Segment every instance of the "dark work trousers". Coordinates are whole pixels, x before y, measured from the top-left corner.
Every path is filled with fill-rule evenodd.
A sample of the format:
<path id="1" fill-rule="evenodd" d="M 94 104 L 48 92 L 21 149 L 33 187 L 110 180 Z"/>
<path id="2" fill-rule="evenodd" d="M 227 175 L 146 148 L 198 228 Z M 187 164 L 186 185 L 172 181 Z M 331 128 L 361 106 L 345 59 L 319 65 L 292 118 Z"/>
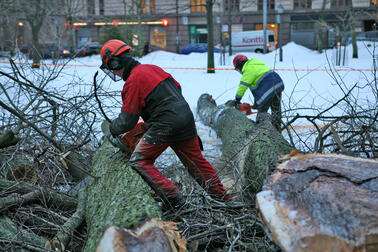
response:
<path id="1" fill-rule="evenodd" d="M 216 171 L 206 159 L 202 155 L 198 138 L 197 136 L 191 139 L 179 142 L 170 143 L 154 142 L 151 132 L 147 132 L 139 142 L 130 158 L 130 164 L 141 176 L 145 181 L 156 193 L 162 200 L 167 201 L 174 198 L 180 194 L 180 193 L 176 186 L 157 169 L 154 165 L 154 163 L 161 153 L 169 147 L 173 149 L 183 164 L 187 167 L 190 174 L 213 198 L 227 200 L 229 199 L 229 195 L 226 194 L 226 190 L 221 183 Z"/>
<path id="2" fill-rule="evenodd" d="M 281 132 L 281 115 L 282 117 L 281 110 L 281 93 L 275 93 L 272 97 L 267 103 L 266 105 L 261 108 L 258 108 L 257 121 L 258 123 L 259 119 L 259 114 L 263 112 L 267 112 L 270 107 L 271 109 L 271 121 L 273 126 L 280 132 Z"/>

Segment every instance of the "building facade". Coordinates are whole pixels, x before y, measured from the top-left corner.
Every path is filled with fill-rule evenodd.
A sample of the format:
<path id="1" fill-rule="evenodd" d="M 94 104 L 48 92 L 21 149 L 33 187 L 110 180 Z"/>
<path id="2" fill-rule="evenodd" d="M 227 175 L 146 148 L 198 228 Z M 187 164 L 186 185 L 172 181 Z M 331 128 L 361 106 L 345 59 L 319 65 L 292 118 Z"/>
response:
<path id="1" fill-rule="evenodd" d="M 67 44 L 69 39 L 73 39 L 76 47 L 88 41 L 98 41 L 104 28 L 113 26 L 134 33 L 133 44 L 147 43 L 171 51 L 178 51 L 180 47 L 188 43 L 199 42 L 207 43 L 207 33 L 206 0 L 78 0 L 70 14 L 48 17 L 43 25 L 42 40 L 51 41 L 59 39 L 61 44 Z M 349 0 L 266 0 L 267 6 L 267 29 L 275 30 L 276 38 L 280 38 L 283 44 L 292 41 L 313 49 L 317 48 L 321 39 L 323 48 L 332 46 L 342 37 L 347 35 L 353 27 L 357 33 L 376 29 L 378 16 L 376 0 L 351 0 L 353 8 L 348 5 Z M 216 0 L 213 5 L 214 43 L 219 43 L 230 29 L 234 32 L 263 29 L 263 12 L 264 0 Z M 27 44 L 31 42 L 27 25 L 21 19 L 13 21 L 16 25 L 23 22 L 23 26 L 17 25 L 17 32 L 18 44 Z M 0 36 L 6 32 L 4 28 L 0 30 Z M 281 30 L 279 35 L 279 25 Z"/>

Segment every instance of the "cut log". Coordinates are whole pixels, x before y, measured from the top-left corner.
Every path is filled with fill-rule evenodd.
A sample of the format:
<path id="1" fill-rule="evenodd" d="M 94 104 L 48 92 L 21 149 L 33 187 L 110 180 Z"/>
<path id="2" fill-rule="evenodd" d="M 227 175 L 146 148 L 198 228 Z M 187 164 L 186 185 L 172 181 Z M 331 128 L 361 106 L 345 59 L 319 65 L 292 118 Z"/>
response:
<path id="1" fill-rule="evenodd" d="M 128 159 L 117 151 L 105 137 L 104 142 L 96 152 L 93 162 L 93 169 L 91 173 L 98 178 L 91 177 L 87 190 L 87 197 L 85 218 L 88 226 L 88 239 L 86 244 L 85 251 L 94 251 L 104 231 L 111 225 L 127 228 L 132 228 L 148 217 L 161 217 L 161 209 L 152 197 L 148 186 L 144 181 L 128 164 Z M 106 127 L 103 127 L 103 131 L 106 132 Z"/>
<path id="2" fill-rule="evenodd" d="M 117 252 L 140 251 L 160 251 L 183 252 L 187 251 L 186 248 L 186 242 L 185 238 L 181 238 L 176 226 L 177 223 L 171 222 L 164 222 L 157 218 L 152 218 L 143 223 L 133 230 L 127 229 L 122 229 L 115 226 L 112 226 L 107 229 L 102 237 L 98 246 L 97 247 L 96 252 Z"/>
<path id="3" fill-rule="evenodd" d="M 378 162 L 373 160 L 357 158 L 342 155 L 328 154 L 308 154 L 296 156 L 277 166 L 277 171 L 269 177 L 263 191 L 257 194 L 257 204 L 263 220 L 270 231 L 272 237 L 281 247 L 285 251 L 320 251 L 324 252 L 331 251 L 378 251 Z"/>
<path id="4" fill-rule="evenodd" d="M 254 194 L 260 190 L 266 177 L 268 176 L 270 167 L 274 167 L 278 156 L 290 153 L 294 149 L 272 125 L 268 114 L 262 115 L 261 119 L 259 123 L 255 123 L 233 107 L 225 105 L 217 105 L 209 94 L 204 94 L 199 97 L 197 107 L 198 113 L 201 120 L 204 124 L 213 128 L 222 141 L 222 151 L 224 156 L 233 164 L 232 169 L 232 173 L 242 175 L 241 185 L 237 187 L 249 187 Z"/>

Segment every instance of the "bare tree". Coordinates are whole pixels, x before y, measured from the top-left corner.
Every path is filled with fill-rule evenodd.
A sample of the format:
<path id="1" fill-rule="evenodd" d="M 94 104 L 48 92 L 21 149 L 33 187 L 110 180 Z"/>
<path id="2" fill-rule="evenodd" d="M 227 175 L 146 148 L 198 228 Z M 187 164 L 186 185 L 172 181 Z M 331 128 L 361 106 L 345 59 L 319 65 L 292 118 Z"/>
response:
<path id="1" fill-rule="evenodd" d="M 212 0 L 206 0 L 206 9 L 207 13 L 206 17 L 207 17 L 208 37 L 207 41 L 208 55 L 207 73 L 215 73 L 214 66 L 214 34 L 213 15 L 213 11 L 214 1 Z"/>

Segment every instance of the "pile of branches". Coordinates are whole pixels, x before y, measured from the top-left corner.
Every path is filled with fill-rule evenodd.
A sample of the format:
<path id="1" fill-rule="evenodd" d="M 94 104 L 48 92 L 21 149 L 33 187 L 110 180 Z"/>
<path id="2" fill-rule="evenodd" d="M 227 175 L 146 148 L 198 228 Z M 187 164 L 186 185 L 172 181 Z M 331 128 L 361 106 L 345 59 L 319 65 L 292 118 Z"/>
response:
<path id="1" fill-rule="evenodd" d="M 279 249 L 266 234 L 264 227 L 258 218 L 258 214 L 254 204 L 242 201 L 238 202 L 234 201 L 227 203 L 216 201 L 204 195 L 197 195 L 195 194 L 187 197 L 187 202 L 182 208 L 173 212 L 165 212 L 164 217 L 168 220 L 179 222 L 178 226 L 182 232 L 182 236 L 186 237 L 189 251 L 216 251 L 220 249 L 223 251 L 279 251 Z"/>
<path id="2" fill-rule="evenodd" d="M 11 251 L 21 248 L 33 251 L 43 251 L 59 249 L 70 248 L 71 251 L 81 251 L 86 239 L 86 228 L 84 220 L 85 196 L 85 190 L 80 190 L 81 186 L 72 176 L 67 169 L 60 151 L 46 141 L 36 138 L 28 138 L 20 141 L 14 146 L 2 149 L 0 157 L 1 162 L 0 191 L 0 245 L 6 251 Z M 78 151 L 80 155 L 91 156 L 94 150 Z"/>
<path id="3" fill-rule="evenodd" d="M 85 197 L 85 190 L 79 190 L 78 182 L 88 175 L 85 168 L 90 167 L 92 157 L 98 144 L 96 136 L 95 124 L 97 117 L 91 101 L 93 97 L 91 88 L 85 88 L 86 84 L 82 82 L 75 76 L 63 76 L 69 80 L 65 82 L 60 81 L 60 86 L 55 83 L 57 79 L 62 78 L 61 73 L 65 65 L 43 66 L 37 70 L 33 70 L 28 63 L 22 64 L 16 64 L 10 59 L 8 68 L 4 67 L 0 72 L 0 115 L 2 124 L 0 126 L 0 226 L 0 247 L 7 251 L 11 251 L 21 248 L 33 251 L 45 251 L 49 248 L 63 250 L 68 247 L 73 251 L 80 251 L 86 239 L 86 228 L 83 222 Z"/>
<path id="4" fill-rule="evenodd" d="M 370 73 L 373 77 L 371 81 L 368 77 L 361 79 L 351 87 L 344 82 L 343 77 L 331 68 L 328 73 L 333 80 L 332 89 L 339 90 L 344 95 L 333 102 L 327 103 L 326 107 L 319 105 L 315 99 L 311 107 L 298 107 L 292 99 L 295 89 L 290 93 L 289 103 L 284 104 L 283 119 L 285 122 L 283 128 L 285 134 L 292 145 L 303 152 L 332 153 L 338 153 L 358 157 L 372 158 L 374 159 L 378 158 L 378 144 L 376 141 L 378 134 L 377 124 L 378 114 L 378 91 L 377 70 L 373 69 Z M 373 95 L 373 99 L 366 98 L 364 94 Z M 319 96 L 316 100 L 326 99 Z M 306 110 L 304 114 L 297 111 Z M 306 125 L 306 127 L 301 127 L 300 125 Z M 338 111 L 336 116 L 334 111 Z"/>
<path id="5" fill-rule="evenodd" d="M 190 175 L 187 170 L 175 156 L 173 151 L 168 151 L 157 160 L 157 165 L 167 177 L 177 185 L 185 200 L 185 204 L 178 209 L 165 211 L 163 214 L 163 220 L 178 222 L 178 226 L 182 236 L 186 238 L 187 242 L 188 251 L 265 251 L 269 252 L 280 251 L 279 247 L 274 243 L 269 235 L 269 231 L 263 225 L 255 205 L 255 194 L 245 191 L 241 191 L 232 183 L 225 185 L 231 198 L 230 202 L 223 202 L 212 199 L 195 181 Z M 221 178 L 230 168 L 231 162 L 220 158 L 217 153 L 219 146 L 209 145 L 205 141 L 204 155 L 208 161 L 216 166 Z M 233 178 L 236 182 L 239 178 Z"/>

